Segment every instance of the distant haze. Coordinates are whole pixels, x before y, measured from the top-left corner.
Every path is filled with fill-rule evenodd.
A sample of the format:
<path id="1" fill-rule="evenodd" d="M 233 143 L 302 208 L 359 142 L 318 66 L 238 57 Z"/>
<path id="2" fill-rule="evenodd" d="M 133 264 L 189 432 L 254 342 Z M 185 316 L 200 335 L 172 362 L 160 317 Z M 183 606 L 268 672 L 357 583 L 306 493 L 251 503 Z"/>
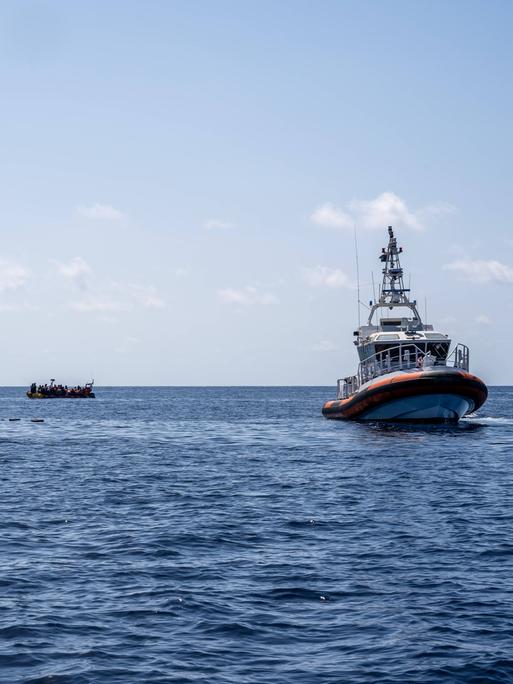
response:
<path id="1" fill-rule="evenodd" d="M 27 384 L 56 378 L 63 383 L 136 384 L 150 385 L 329 384 L 355 370 L 357 362 L 352 333 L 357 324 L 354 229 L 357 225 L 362 301 L 373 299 L 371 271 L 377 286 L 381 279 L 379 256 L 390 223 L 404 248 L 403 264 L 422 315 L 427 297 L 428 322 L 471 347 L 471 369 L 492 384 L 513 384 L 513 359 L 502 355 L 513 329 L 513 221 L 510 172 L 513 158 L 512 4 L 503 2 L 308 2 L 300 0 L 277 2 L 127 2 L 12 2 L 0 6 L 1 152 L 0 314 L 2 323 L 0 384 Z"/>

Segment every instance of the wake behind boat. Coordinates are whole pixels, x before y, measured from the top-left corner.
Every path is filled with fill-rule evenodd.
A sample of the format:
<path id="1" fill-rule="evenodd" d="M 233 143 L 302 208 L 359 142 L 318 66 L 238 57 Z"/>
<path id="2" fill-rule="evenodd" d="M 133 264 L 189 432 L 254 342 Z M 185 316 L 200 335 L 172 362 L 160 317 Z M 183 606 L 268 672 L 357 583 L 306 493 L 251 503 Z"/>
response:
<path id="1" fill-rule="evenodd" d="M 32 383 L 30 390 L 26 393 L 28 398 L 33 399 L 73 398 L 96 398 L 93 389 L 94 381 L 87 383 L 83 386 L 69 387 L 67 385 L 55 384 L 55 380 L 51 379 L 50 385 L 46 384 L 42 385 L 37 385 L 36 383 Z"/>
<path id="2" fill-rule="evenodd" d="M 409 299 L 409 289 L 404 288 L 403 273 L 400 263 L 402 248 L 398 248 L 392 227 L 388 227 L 389 241 L 387 248 L 383 248 L 380 259 L 384 264 L 382 285 L 379 300 L 372 303 L 368 322 L 354 333 L 360 362 L 356 375 L 338 380 L 337 400 L 325 402 L 322 412 L 328 419 L 350 419 L 395 422 L 399 421 L 435 423 L 440 422 L 457 422 L 461 417 L 477 410 L 486 401 L 488 390 L 483 381 L 469 372 L 469 348 L 459 343 L 450 352 L 451 340 L 422 321 L 415 302 Z M 410 313 L 407 317 L 380 318 L 377 324 L 373 324 L 374 315 L 384 309 L 393 310 L 398 308 L 406 309 Z"/>

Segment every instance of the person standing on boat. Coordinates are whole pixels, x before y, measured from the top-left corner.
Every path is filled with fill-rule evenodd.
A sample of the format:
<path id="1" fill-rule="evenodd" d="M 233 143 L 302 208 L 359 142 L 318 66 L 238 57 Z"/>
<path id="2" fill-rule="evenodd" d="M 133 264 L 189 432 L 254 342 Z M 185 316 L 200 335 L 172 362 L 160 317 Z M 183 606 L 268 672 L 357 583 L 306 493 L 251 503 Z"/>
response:
<path id="1" fill-rule="evenodd" d="M 428 351 L 424 359 L 424 367 L 431 367 L 435 365 L 435 357 L 430 353 L 432 352 Z"/>

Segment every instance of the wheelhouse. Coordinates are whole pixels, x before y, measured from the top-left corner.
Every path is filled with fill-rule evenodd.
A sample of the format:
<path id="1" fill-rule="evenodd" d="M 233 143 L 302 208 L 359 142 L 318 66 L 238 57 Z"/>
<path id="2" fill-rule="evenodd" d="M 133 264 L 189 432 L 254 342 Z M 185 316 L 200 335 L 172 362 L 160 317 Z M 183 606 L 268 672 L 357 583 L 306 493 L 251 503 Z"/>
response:
<path id="1" fill-rule="evenodd" d="M 451 341 L 447 336 L 441 333 L 431 332 L 419 332 L 414 335 L 396 333 L 376 333 L 372 336 L 366 346 L 364 359 L 379 353 L 389 352 L 393 361 L 398 361 L 400 356 L 404 358 L 418 352 L 420 350 L 425 354 L 429 354 L 436 360 L 441 361 L 446 360 L 448 355 Z"/>

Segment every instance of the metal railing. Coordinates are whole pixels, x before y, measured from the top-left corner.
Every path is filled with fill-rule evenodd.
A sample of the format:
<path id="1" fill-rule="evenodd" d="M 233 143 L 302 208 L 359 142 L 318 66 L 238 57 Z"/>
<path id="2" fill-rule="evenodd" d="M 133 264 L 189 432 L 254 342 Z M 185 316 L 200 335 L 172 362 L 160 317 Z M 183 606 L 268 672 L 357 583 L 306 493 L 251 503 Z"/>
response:
<path id="1" fill-rule="evenodd" d="M 469 367 L 469 350 L 467 346 L 460 343 L 444 358 L 436 357 L 414 343 L 410 343 L 386 349 L 360 362 L 356 375 L 337 380 L 337 399 L 349 398 L 362 385 L 372 379 L 392 372 L 440 366 L 459 368 L 468 371 Z"/>

